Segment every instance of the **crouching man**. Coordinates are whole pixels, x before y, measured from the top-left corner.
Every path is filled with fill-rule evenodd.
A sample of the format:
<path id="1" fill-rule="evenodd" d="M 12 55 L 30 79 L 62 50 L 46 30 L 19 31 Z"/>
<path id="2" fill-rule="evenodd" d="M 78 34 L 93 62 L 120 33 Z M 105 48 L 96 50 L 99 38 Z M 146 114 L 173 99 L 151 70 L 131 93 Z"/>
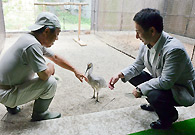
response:
<path id="1" fill-rule="evenodd" d="M 55 94 L 57 86 L 56 80 L 53 76 L 55 72 L 54 63 L 46 63 L 44 56 L 48 58 L 56 64 L 60 66 L 65 69 L 72 71 L 78 79 L 82 82 L 83 78 L 87 81 L 86 77 L 75 69 L 68 61 L 58 55 L 53 53 L 49 48 L 54 44 L 55 40 L 57 40 L 60 32 L 60 23 L 58 19 L 54 14 L 47 12 L 42 12 L 37 18 L 36 23 L 29 27 L 31 32 L 23 35 L 16 41 L 14 45 L 7 50 L 0 60 L 0 102 L 6 106 L 8 112 L 12 114 L 17 114 L 21 109 L 17 106 L 27 103 L 27 102 L 35 100 L 33 110 L 32 117 L 32 121 L 37 121 L 51 119 L 60 118 L 61 114 L 57 112 L 49 112 L 48 109 L 51 102 Z M 35 72 L 38 76 L 38 78 L 34 78 Z"/>
<path id="2" fill-rule="evenodd" d="M 180 41 L 164 32 L 163 29 L 163 19 L 160 14 L 159 10 L 147 8 L 142 10 L 135 15 L 134 18 L 136 33 L 136 38 L 141 40 L 143 42 L 140 46 L 139 52 L 138 56 L 133 64 L 122 70 L 117 74 L 110 79 L 109 86 L 112 90 L 114 87 L 114 85 L 121 77 L 123 82 L 129 82 L 137 88 L 133 90 L 134 97 L 139 98 L 144 94 L 147 98 L 148 104 L 141 105 L 141 109 L 149 111 L 155 111 L 160 119 L 150 124 L 151 128 L 156 129 L 166 129 L 171 127 L 172 123 L 178 119 L 178 112 L 174 106 L 190 106 L 194 104 L 194 100 L 195 94 L 194 90 L 195 86 L 195 72 L 189 57 L 184 47 Z M 146 67 L 149 72 L 142 71 Z"/>

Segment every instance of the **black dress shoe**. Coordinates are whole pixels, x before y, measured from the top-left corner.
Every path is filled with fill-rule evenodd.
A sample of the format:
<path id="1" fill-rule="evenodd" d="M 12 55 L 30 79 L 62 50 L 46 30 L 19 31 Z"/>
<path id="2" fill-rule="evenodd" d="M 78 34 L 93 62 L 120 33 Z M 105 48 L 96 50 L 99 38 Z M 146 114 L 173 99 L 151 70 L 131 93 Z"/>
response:
<path id="1" fill-rule="evenodd" d="M 13 115 L 18 113 L 19 111 L 20 113 L 20 108 L 17 106 L 13 108 L 7 107 L 6 105 L 7 110 L 10 114 L 14 114 Z"/>
<path id="2" fill-rule="evenodd" d="M 153 107 L 148 104 L 144 104 L 140 106 L 142 110 L 143 109 L 144 110 L 153 112 L 154 111 Z"/>
<path id="3" fill-rule="evenodd" d="M 169 129 L 171 127 L 172 123 L 173 122 L 162 122 L 161 120 L 157 120 L 157 121 L 151 123 L 150 126 L 152 129 Z"/>

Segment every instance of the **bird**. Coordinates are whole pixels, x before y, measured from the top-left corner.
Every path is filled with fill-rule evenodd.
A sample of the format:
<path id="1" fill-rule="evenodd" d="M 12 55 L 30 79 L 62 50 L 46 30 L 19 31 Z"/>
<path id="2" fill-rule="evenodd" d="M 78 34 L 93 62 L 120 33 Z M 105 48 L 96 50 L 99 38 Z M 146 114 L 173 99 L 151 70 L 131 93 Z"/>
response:
<path id="1" fill-rule="evenodd" d="M 105 79 L 101 77 L 96 76 L 92 74 L 93 70 L 93 65 L 91 62 L 87 64 L 87 68 L 85 74 L 87 73 L 87 75 L 86 75 L 88 79 L 88 84 L 93 88 L 94 92 L 92 99 L 93 98 L 95 99 L 96 98 L 96 102 L 99 102 L 98 97 L 99 92 L 101 88 L 106 88 L 107 86 Z M 95 92 L 97 92 L 97 96 L 95 97 Z"/>

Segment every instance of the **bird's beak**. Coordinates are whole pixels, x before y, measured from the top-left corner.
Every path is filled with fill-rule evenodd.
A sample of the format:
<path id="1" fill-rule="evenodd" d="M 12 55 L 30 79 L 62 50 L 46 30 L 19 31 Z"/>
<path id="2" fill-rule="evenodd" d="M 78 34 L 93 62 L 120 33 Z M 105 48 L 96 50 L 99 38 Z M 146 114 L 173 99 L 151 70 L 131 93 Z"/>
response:
<path id="1" fill-rule="evenodd" d="M 85 76 L 89 68 L 88 66 L 85 72 Z"/>

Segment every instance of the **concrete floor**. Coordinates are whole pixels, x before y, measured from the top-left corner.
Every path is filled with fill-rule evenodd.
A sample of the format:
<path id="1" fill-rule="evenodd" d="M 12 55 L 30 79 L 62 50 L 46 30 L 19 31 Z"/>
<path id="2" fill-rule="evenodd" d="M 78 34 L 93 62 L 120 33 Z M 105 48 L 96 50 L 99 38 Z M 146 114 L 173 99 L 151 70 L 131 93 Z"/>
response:
<path id="1" fill-rule="evenodd" d="M 134 87 L 127 83 L 123 84 L 120 80 L 116 85 L 116 88 L 112 91 L 107 88 L 100 90 L 100 103 L 96 103 L 94 99 L 91 99 L 93 92 L 92 88 L 85 82 L 81 83 L 75 78 L 73 73 L 56 66 L 56 75 L 59 79 L 56 95 L 50 107 L 50 111 L 57 111 L 62 113 L 62 117 L 58 119 L 39 122 L 30 122 L 30 118 L 32 110 L 33 102 L 20 106 L 22 109 L 20 113 L 14 116 L 7 113 L 4 106 L 0 104 L 0 132 L 1 135 L 48 135 L 52 134 L 63 135 L 109 135 L 119 135 L 131 133 L 147 129 L 149 129 L 149 124 L 157 119 L 156 114 L 143 111 L 139 108 L 139 105 L 145 103 L 145 98 L 135 99 L 130 93 Z M 85 35 L 81 35 L 81 39 L 88 44 L 82 47 L 72 40 L 78 36 L 74 33 L 61 33 L 58 42 L 57 40 L 52 48 L 52 50 L 65 58 L 81 72 L 84 73 L 88 62 L 93 62 L 94 66 L 94 74 L 104 77 L 107 82 L 109 81 L 110 77 L 118 72 L 125 67 L 134 62 L 134 59 L 116 50 L 109 46 L 110 45 L 134 57 L 136 57 L 140 41 L 136 40 L 133 32 L 111 32 L 107 33 L 100 33 Z M 195 112 L 195 107 L 193 106 L 187 108 L 181 107 L 177 108 L 180 116 L 178 120 L 179 121 L 195 117 L 194 110 Z M 7 35 L 5 49 L 9 47 L 12 43 L 16 41 L 20 34 L 16 34 L 14 35 Z M 192 45 L 185 42 L 189 55 Z"/>

